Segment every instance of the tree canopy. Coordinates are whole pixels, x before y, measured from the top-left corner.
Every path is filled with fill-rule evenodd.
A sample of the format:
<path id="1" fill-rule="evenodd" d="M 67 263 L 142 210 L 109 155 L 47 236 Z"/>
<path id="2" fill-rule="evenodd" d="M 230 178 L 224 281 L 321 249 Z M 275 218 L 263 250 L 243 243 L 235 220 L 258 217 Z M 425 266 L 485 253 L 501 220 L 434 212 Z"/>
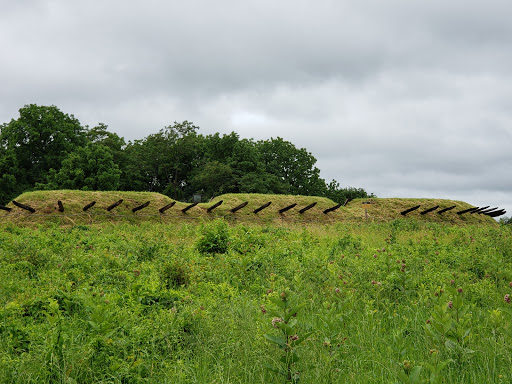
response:
<path id="1" fill-rule="evenodd" d="M 362 188 L 341 188 L 338 182 L 333 179 L 328 185 L 320 176 L 320 171 L 316 166 L 316 158 L 304 148 L 297 148 L 294 144 L 279 137 L 265 140 L 241 139 L 237 133 L 203 135 L 199 133 L 199 127 L 188 121 L 176 122 L 141 140 L 126 143 L 124 139 L 115 133 L 108 131 L 108 126 L 101 123 L 94 127 L 82 126 L 74 116 L 63 113 L 55 106 L 40 106 L 31 103 L 20 109 L 18 118 L 0 126 L 0 203 L 5 203 L 22 192 L 37 189 L 60 189 L 117 190 L 153 191 L 162 193 L 180 201 L 189 201 L 194 193 L 201 193 L 206 199 L 224 193 L 269 193 L 325 196 L 342 203 L 346 199 L 369 196 Z"/>

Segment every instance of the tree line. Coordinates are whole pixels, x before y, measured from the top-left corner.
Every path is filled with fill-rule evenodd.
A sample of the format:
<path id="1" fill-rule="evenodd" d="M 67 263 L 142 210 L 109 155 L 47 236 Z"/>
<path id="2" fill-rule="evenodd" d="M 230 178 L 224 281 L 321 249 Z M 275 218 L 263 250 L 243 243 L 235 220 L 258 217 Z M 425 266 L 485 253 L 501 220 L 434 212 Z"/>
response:
<path id="1" fill-rule="evenodd" d="M 20 109 L 18 118 L 0 125 L 0 203 L 4 204 L 25 191 L 63 189 L 139 191 L 159 192 L 180 201 L 191 201 L 193 194 L 200 193 L 206 199 L 225 193 L 255 193 L 324 196 L 341 203 L 348 199 L 369 196 L 363 188 L 341 188 L 336 180 L 326 183 L 320 176 L 315 157 L 304 148 L 297 148 L 290 142 L 278 137 L 260 141 L 240 138 L 237 133 L 203 135 L 198 133 L 199 127 L 188 121 L 176 122 L 141 140 L 129 141 L 108 130 L 108 126 L 101 123 L 94 127 L 83 126 L 74 116 L 62 112 L 55 106 L 40 106 L 31 103 Z"/>

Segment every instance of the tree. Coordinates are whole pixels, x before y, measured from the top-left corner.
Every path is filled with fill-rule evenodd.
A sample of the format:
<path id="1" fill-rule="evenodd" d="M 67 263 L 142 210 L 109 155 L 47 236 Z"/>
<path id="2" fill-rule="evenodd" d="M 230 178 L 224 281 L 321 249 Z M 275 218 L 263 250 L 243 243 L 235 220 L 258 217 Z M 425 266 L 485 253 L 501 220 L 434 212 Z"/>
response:
<path id="1" fill-rule="evenodd" d="M 0 178 L 0 204 L 7 204 L 8 201 L 15 197 L 19 194 L 20 186 L 17 182 L 15 174 L 18 167 L 17 163 L 16 158 L 13 153 L 7 153 L 3 150 L 0 153 L 4 154 L 0 156 L 0 175 L 2 175 Z"/>
<path id="2" fill-rule="evenodd" d="M 198 167 L 194 175 L 190 180 L 191 186 L 195 192 L 200 192 L 206 200 L 207 199 L 224 193 L 228 193 L 232 192 L 233 180 L 233 171 L 229 165 L 214 160 L 205 164 L 204 166 Z"/>
<path id="3" fill-rule="evenodd" d="M 111 152 L 114 162 L 119 168 L 121 172 L 121 176 L 119 188 L 121 190 L 141 190 L 139 188 L 144 188 L 144 185 L 139 185 L 135 179 L 138 174 L 137 170 L 140 163 L 140 158 L 136 159 L 130 159 L 129 157 L 130 151 L 126 151 L 128 147 L 124 139 L 115 133 L 108 131 L 108 126 L 100 122 L 98 125 L 92 128 L 87 127 L 85 135 L 89 142 L 105 146 Z"/>
<path id="4" fill-rule="evenodd" d="M 340 203 L 344 203 L 346 199 L 351 200 L 356 198 L 360 198 L 375 197 L 372 192 L 369 196 L 364 189 L 351 187 L 345 188 L 340 188 L 339 184 L 336 180 L 332 180 L 326 187 L 326 191 L 324 196 L 336 202 Z"/>
<path id="5" fill-rule="evenodd" d="M 320 170 L 315 166 L 316 160 L 305 148 L 298 149 L 290 142 L 284 140 L 279 137 L 276 139 L 272 138 L 269 140 L 258 142 L 258 148 L 261 153 L 266 173 L 276 176 L 276 183 L 273 189 L 273 193 L 304 195 L 321 195 L 325 189 L 325 181 L 320 178 Z"/>
<path id="6" fill-rule="evenodd" d="M 67 115 L 54 106 L 39 106 L 33 104 L 25 106 L 19 110 L 20 117 L 0 126 L 0 146 L 2 153 L 0 163 L 7 164 L 14 166 L 6 173 L 16 179 L 16 186 L 10 195 L 13 197 L 18 194 L 34 187 L 36 183 L 44 182 L 48 172 L 51 168 L 58 169 L 66 156 L 75 149 L 84 145 L 87 141 L 84 135 L 84 130 L 79 121 L 72 115 Z"/>
<path id="7" fill-rule="evenodd" d="M 120 180 L 121 172 L 118 166 L 114 163 L 112 154 L 108 147 L 100 144 L 95 144 L 90 142 L 84 147 L 80 147 L 69 154 L 67 158 L 63 160 L 62 166 L 58 171 L 54 169 L 50 169 L 47 179 L 47 183 L 37 185 L 43 189 L 70 189 L 93 190 L 117 190 L 120 184 Z"/>

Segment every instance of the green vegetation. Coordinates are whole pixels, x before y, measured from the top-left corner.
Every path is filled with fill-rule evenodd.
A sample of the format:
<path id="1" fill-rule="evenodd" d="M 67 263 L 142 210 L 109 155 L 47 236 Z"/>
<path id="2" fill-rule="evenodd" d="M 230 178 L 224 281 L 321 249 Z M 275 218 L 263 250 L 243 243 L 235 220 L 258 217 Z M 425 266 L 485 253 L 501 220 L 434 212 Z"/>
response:
<path id="1" fill-rule="evenodd" d="M 191 201 L 194 194 L 201 194 L 204 201 L 221 194 L 232 193 L 262 193 L 322 196 L 341 202 L 348 198 L 366 197 L 367 193 L 361 188 L 343 188 L 334 180 L 327 184 L 320 176 L 315 157 L 304 148 L 296 148 L 293 144 L 278 137 L 266 140 L 240 139 L 237 133 L 205 135 L 198 134 L 199 127 L 188 121 L 176 122 L 141 140 L 126 143 L 123 138 L 109 131 L 107 125 L 100 123 L 94 127 L 82 126 L 74 116 L 63 113 L 55 106 L 40 106 L 32 104 L 20 109 L 18 118 L 0 125 L 0 204 L 6 204 L 15 197 L 27 191 L 65 189 L 157 192 L 181 201 Z"/>
<path id="2" fill-rule="evenodd" d="M 408 219 L 385 222 L 342 222 L 328 225 L 228 223 L 219 219 L 202 223 L 183 220 L 170 223 L 117 221 L 63 226 L 55 224 L 20 226 L 8 221 L 0 225 L 0 376 L 1 383 L 282 383 L 289 382 L 314 383 L 400 383 L 511 382 L 512 344 L 512 234 L 510 225 L 452 225 Z"/>

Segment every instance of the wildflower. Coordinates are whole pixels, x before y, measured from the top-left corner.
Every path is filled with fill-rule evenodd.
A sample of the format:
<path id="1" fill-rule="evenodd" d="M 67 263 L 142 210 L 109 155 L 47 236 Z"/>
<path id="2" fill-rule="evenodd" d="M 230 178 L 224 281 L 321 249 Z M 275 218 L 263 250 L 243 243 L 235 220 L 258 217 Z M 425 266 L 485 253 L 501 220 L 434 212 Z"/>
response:
<path id="1" fill-rule="evenodd" d="M 263 306 L 265 305 L 261 305 L 260 308 L 261 308 L 261 312 L 264 314 L 266 314 L 266 312 L 267 312 L 265 307 Z"/>
<path id="2" fill-rule="evenodd" d="M 376 259 L 378 257 L 377 254 L 375 254 L 372 256 Z"/>
<path id="3" fill-rule="evenodd" d="M 450 280 L 450 285 L 454 285 L 455 284 L 455 280 L 451 279 L 453 280 Z"/>
<path id="4" fill-rule="evenodd" d="M 512 300 L 511 299 L 511 298 L 509 294 L 506 294 L 504 297 L 504 301 L 509 304 L 510 304 Z"/>
<path id="5" fill-rule="evenodd" d="M 336 293 L 340 293 L 340 289 L 337 287 L 335 290 Z"/>
<path id="6" fill-rule="evenodd" d="M 136 277 L 138 277 L 140 274 L 140 270 L 134 270 L 133 272 Z"/>
<path id="7" fill-rule="evenodd" d="M 377 282 L 377 284 L 379 287 L 383 285 L 382 284 L 379 280 L 379 282 Z"/>
<path id="8" fill-rule="evenodd" d="M 283 321 L 283 319 L 279 317 L 275 317 L 272 319 L 272 323 L 273 327 L 278 328 L 277 323 L 279 323 Z"/>
<path id="9" fill-rule="evenodd" d="M 290 336 L 290 340 L 292 341 L 295 341 L 299 339 L 299 336 L 297 335 L 294 335 Z"/>
<path id="10" fill-rule="evenodd" d="M 462 288 L 458 288 L 457 290 L 460 294 L 461 292 L 462 294 L 463 290 Z"/>
<path id="11" fill-rule="evenodd" d="M 509 288 L 510 286 L 512 289 L 512 280 L 509 284 Z"/>
<path id="12" fill-rule="evenodd" d="M 430 319 L 427 319 L 426 323 L 429 324 L 430 324 L 431 320 L 430 322 Z"/>
<path id="13" fill-rule="evenodd" d="M 454 302 L 450 301 L 448 303 L 448 308 L 451 308 L 449 309 L 453 308 L 453 303 Z"/>

